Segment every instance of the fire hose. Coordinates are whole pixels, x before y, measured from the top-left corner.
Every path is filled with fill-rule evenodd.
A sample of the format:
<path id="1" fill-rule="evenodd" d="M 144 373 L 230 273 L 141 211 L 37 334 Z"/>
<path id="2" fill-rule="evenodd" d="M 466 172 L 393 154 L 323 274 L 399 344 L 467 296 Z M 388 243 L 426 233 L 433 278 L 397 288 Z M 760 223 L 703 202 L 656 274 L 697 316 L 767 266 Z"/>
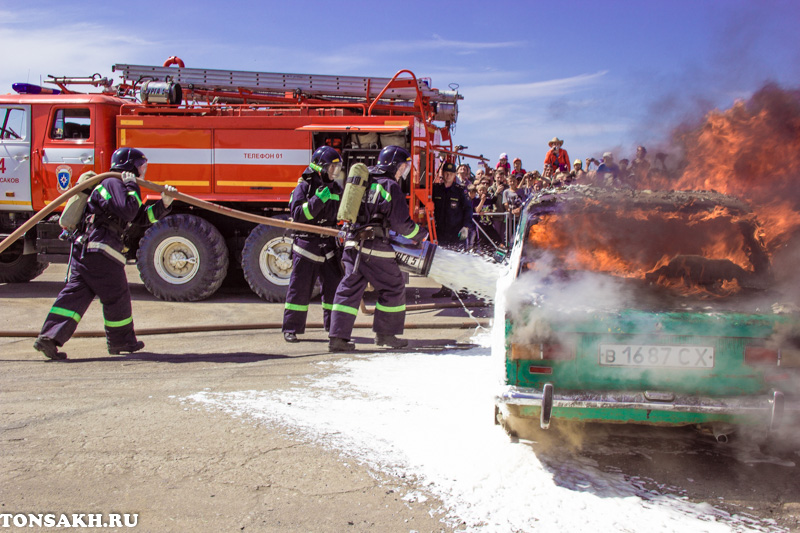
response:
<path id="1" fill-rule="evenodd" d="M 231 217 L 255 223 L 316 233 L 331 236 L 337 236 L 339 231 L 332 228 L 327 228 L 266 217 L 240 211 L 215 204 L 178 192 L 169 193 L 174 198 L 188 204 L 220 214 Z M 0 253 L 55 210 L 59 206 L 76 194 L 88 188 L 93 187 L 105 179 L 111 177 L 121 178 L 121 173 L 115 172 L 106 172 L 88 179 L 76 185 L 64 193 L 28 220 L 0 243 Z M 137 177 L 138 183 L 148 189 L 161 193 L 165 192 L 166 187 Z"/>
<path id="2" fill-rule="evenodd" d="M 174 199 L 218 214 L 254 223 L 321 234 L 335 237 L 339 235 L 339 230 L 257 215 L 214 204 L 176 191 L 169 193 Z M 8 247 L 73 196 L 86 189 L 94 187 L 105 179 L 111 177 L 121 178 L 121 172 L 105 172 L 78 183 L 51 202 L 7 237 L 0 242 L 0 254 Z M 214 325 L 142 329 L 136 332 L 142 335 L 151 335 L 187 332 L 222 331 L 257 329 L 280 329 L 283 323 L 264 323 L 262 324 L 245 324 L 233 326 Z M 146 188 L 162 194 L 167 189 L 163 186 L 137 177 L 137 183 Z M 0 337 L 18 337 L 37 336 L 28 332 L 16 331 L 6 332 L 0 331 Z M 435 326 L 431 324 L 406 324 L 407 329 L 419 329 L 442 328 L 441 324 Z M 76 332 L 75 336 L 104 336 L 105 332 L 93 332 Z M 455 325 L 461 329 L 477 326 L 475 320 Z M 323 329 L 323 324 L 307 324 L 308 328 Z M 353 327 L 369 328 L 372 324 L 357 324 Z M 430 309 L 426 304 L 420 304 L 419 309 Z M 406 310 L 416 310 L 417 306 L 409 305 Z"/>

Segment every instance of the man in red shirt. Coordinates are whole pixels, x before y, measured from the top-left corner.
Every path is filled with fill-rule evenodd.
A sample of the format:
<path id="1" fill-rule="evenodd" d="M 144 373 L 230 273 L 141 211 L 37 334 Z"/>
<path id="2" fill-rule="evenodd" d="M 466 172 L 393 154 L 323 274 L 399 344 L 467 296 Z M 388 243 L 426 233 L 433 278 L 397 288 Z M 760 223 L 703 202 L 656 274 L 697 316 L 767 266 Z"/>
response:
<path id="1" fill-rule="evenodd" d="M 564 141 L 554 137 L 549 143 L 551 150 L 549 150 L 544 161 L 544 176 L 549 177 L 561 172 L 565 173 L 569 173 L 571 169 L 570 160 L 567 151 L 561 148 Z"/>

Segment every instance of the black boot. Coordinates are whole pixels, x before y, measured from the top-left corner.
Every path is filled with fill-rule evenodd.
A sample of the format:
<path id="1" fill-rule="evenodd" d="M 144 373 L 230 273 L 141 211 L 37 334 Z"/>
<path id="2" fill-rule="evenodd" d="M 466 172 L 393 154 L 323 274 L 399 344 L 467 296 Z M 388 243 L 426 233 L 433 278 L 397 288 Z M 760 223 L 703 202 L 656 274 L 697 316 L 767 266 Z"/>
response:
<path id="1" fill-rule="evenodd" d="M 299 342 L 299 340 L 294 332 L 290 332 L 286 331 L 288 332 L 284 332 L 283 336 L 285 341 L 291 343 L 295 343 Z"/>
<path id="2" fill-rule="evenodd" d="M 388 346 L 392 348 L 402 348 L 408 346 L 408 340 L 399 338 L 395 335 L 381 334 L 377 334 L 375 342 L 377 346 Z"/>
<path id="3" fill-rule="evenodd" d="M 124 352 L 127 353 L 131 353 L 136 352 L 144 348 L 145 345 L 143 341 L 136 341 L 135 343 L 124 345 L 116 345 L 108 344 L 108 353 L 112 355 L 119 355 Z"/>
<path id="4" fill-rule="evenodd" d="M 35 341 L 33 346 L 36 350 L 41 352 L 48 358 L 52 360 L 64 360 L 67 358 L 67 354 L 63 352 L 59 352 L 55 343 L 52 339 L 45 337 L 38 337 Z"/>
<path id="5" fill-rule="evenodd" d="M 331 337 L 329 343 L 329 352 L 350 352 L 355 351 L 355 344 L 346 340 L 341 338 Z"/>

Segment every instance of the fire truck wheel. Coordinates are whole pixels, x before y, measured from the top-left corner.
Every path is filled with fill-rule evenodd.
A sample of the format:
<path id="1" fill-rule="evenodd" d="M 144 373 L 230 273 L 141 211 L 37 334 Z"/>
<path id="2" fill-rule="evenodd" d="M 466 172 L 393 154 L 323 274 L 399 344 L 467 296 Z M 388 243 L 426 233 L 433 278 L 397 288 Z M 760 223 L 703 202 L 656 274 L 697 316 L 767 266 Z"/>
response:
<path id="1" fill-rule="evenodd" d="M 28 282 L 40 275 L 47 267 L 50 263 L 41 261 L 36 254 L 23 255 L 24 245 L 22 239 L 13 244 L 0 255 L 0 283 L 17 283 Z"/>
<path id="2" fill-rule="evenodd" d="M 227 246 L 222 235 L 211 223 L 197 216 L 185 214 L 178 214 L 161 219 L 148 229 L 140 241 L 137 253 L 137 264 L 141 278 L 149 292 L 160 299 L 168 301 L 196 301 L 208 298 L 219 288 L 226 276 L 229 262 Z"/>
<path id="3" fill-rule="evenodd" d="M 292 268 L 292 240 L 283 229 L 264 225 L 259 225 L 252 230 L 247 238 L 242 251 L 242 266 L 245 278 L 253 291 L 259 296 L 267 301 L 276 302 L 284 302 Z"/>

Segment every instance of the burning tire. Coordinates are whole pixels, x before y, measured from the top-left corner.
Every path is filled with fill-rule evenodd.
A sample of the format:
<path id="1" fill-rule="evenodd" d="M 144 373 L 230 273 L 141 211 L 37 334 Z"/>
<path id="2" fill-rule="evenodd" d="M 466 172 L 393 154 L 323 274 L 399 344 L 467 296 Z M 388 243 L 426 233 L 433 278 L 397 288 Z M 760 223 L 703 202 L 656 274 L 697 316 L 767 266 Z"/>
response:
<path id="1" fill-rule="evenodd" d="M 31 281 L 42 273 L 50 263 L 41 261 L 36 254 L 24 254 L 24 242 L 20 240 L 13 244 L 0 255 L 0 283 L 21 283 Z"/>
<path id="2" fill-rule="evenodd" d="M 292 240 L 283 229 L 263 225 L 259 225 L 254 228 L 247 238 L 242 251 L 242 266 L 245 278 L 253 291 L 262 298 L 271 302 L 284 302 L 292 268 Z"/>
<path id="3" fill-rule="evenodd" d="M 141 278 L 149 292 L 160 299 L 170 301 L 196 301 L 206 299 L 218 290 L 226 276 L 229 263 L 227 247 L 221 234 L 211 223 L 197 216 L 185 214 L 179 214 L 162 219 L 149 228 L 141 239 L 137 253 L 137 263 Z"/>

